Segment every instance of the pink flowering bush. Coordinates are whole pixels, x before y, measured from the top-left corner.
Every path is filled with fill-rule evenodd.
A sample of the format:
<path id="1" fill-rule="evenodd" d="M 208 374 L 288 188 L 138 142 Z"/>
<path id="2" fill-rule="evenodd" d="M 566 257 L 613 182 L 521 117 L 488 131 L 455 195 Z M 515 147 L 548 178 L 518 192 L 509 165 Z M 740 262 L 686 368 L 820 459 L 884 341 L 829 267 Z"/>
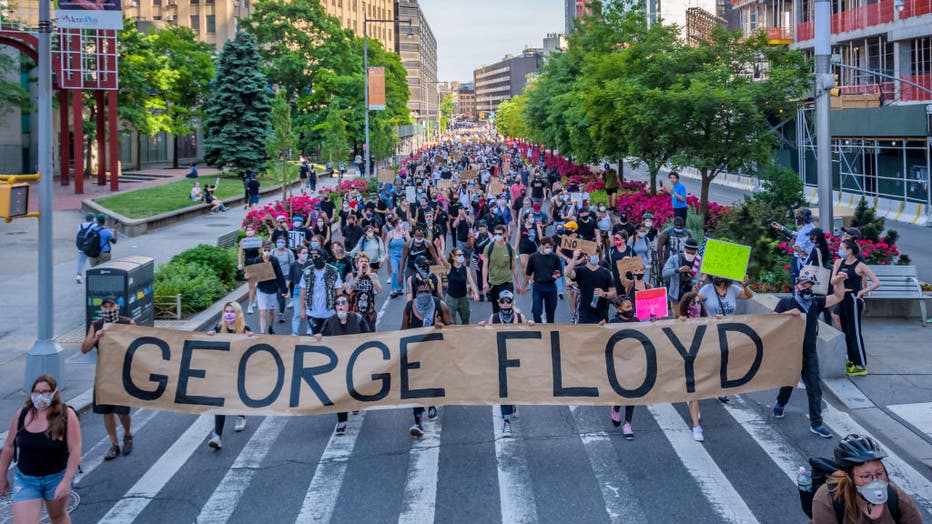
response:
<path id="1" fill-rule="evenodd" d="M 321 200 L 315 196 L 304 194 L 299 195 L 293 195 L 285 200 L 278 200 L 257 209 L 249 211 L 243 221 L 242 226 L 244 229 L 248 226 L 258 227 L 262 224 L 270 221 L 274 222 L 280 215 L 289 218 L 296 216 L 308 217 L 315 207 L 315 204 Z"/>

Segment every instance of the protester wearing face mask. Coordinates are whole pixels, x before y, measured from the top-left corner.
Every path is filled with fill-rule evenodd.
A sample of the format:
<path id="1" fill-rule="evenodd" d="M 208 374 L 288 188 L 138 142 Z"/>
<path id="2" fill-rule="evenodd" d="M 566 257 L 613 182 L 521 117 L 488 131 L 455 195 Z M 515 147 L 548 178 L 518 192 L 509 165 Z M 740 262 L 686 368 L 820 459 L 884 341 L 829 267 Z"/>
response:
<path id="1" fill-rule="evenodd" d="M 357 223 L 357 217 L 353 214 L 348 214 L 345 220 L 345 224 L 342 229 L 341 232 L 346 246 L 350 246 L 350 249 L 355 248 L 365 233 L 366 228 L 364 228 Z"/>
<path id="2" fill-rule="evenodd" d="M 675 256 L 681 252 L 687 240 L 692 239 L 692 235 L 685 227 L 685 220 L 680 217 L 675 217 L 671 227 L 661 232 L 658 237 L 656 252 L 658 259 L 657 267 L 663 268 L 671 257 Z"/>
<path id="3" fill-rule="evenodd" d="M 615 309 L 615 316 L 608 322 L 612 324 L 621 323 L 634 323 L 639 322 L 635 314 L 634 303 L 632 299 L 628 296 L 622 296 L 612 301 Z M 624 406 L 624 424 L 622 430 L 623 435 L 626 440 L 631 441 L 635 438 L 631 425 L 634 409 L 633 405 Z M 610 419 L 614 427 L 621 427 L 621 405 L 610 406 Z"/>
<path id="4" fill-rule="evenodd" d="M 335 298 L 334 305 L 335 310 L 333 315 L 324 321 L 319 332 L 314 335 L 315 341 L 319 343 L 325 337 L 329 337 L 367 333 L 374 331 L 373 327 L 361 314 L 349 311 L 350 307 L 348 298 L 344 296 Z M 337 417 L 337 423 L 334 431 L 337 436 L 345 435 L 348 418 L 348 412 L 338 412 Z"/>
<path id="5" fill-rule="evenodd" d="M 262 239 L 258 237 L 255 227 L 250 225 L 245 228 L 245 238 L 240 240 L 237 256 L 237 267 L 239 271 L 243 271 L 245 266 L 246 261 L 252 261 L 260 255 Z M 248 283 L 249 288 L 248 295 L 248 314 L 253 314 L 256 300 L 256 282 L 251 279 Z"/>
<path id="6" fill-rule="evenodd" d="M 479 300 L 478 288 L 467 265 L 467 261 L 463 249 L 455 248 L 450 252 L 448 260 L 450 266 L 447 276 L 447 287 L 445 302 L 451 314 L 451 318 L 455 321 L 459 315 L 459 323 L 465 325 L 470 323 L 470 309 L 468 300 L 471 296 L 474 301 Z"/>
<path id="7" fill-rule="evenodd" d="M 843 438 L 834 451 L 834 463 L 839 469 L 830 475 L 813 496 L 812 505 L 812 524 L 844 524 L 865 522 L 888 524 L 921 524 L 923 520 L 920 512 L 913 499 L 903 490 L 891 482 L 883 460 L 887 455 L 877 442 L 869 437 L 850 433 Z"/>
<path id="8" fill-rule="evenodd" d="M 275 241 L 275 248 L 272 252 L 273 257 L 277 259 L 279 266 L 282 270 L 285 281 L 286 289 L 290 290 L 292 283 L 290 279 L 290 269 L 295 261 L 295 256 L 293 252 L 287 248 L 287 242 L 281 238 Z M 286 323 L 285 314 L 287 294 L 284 296 L 278 296 L 279 323 Z M 287 307 L 292 306 L 289 299 Z"/>
<path id="9" fill-rule="evenodd" d="M 402 265 L 405 269 L 404 278 L 404 282 L 409 282 L 412 276 L 416 275 L 418 268 L 416 262 L 420 256 L 423 256 L 434 264 L 439 265 L 440 261 L 436 253 L 432 244 L 427 240 L 424 229 L 420 227 L 415 227 L 412 240 L 404 247 L 402 258 Z M 413 296 L 413 289 L 406 288 L 407 296 Z"/>
<path id="10" fill-rule="evenodd" d="M 344 292 L 349 297 L 350 311 L 361 314 L 374 331 L 377 320 L 377 311 L 375 307 L 375 295 L 381 292 L 382 287 L 375 270 L 371 266 L 369 258 L 365 253 L 361 253 L 354 259 L 355 270 L 348 275 L 344 288 Z"/>
<path id="11" fill-rule="evenodd" d="M 218 333 L 235 334 L 244 335 L 251 338 L 254 334 L 246 324 L 241 307 L 238 302 L 228 302 L 224 306 L 220 321 L 214 329 L 206 333 L 211 337 Z M 222 436 L 226 418 L 226 415 L 215 415 L 214 420 L 214 430 L 210 435 L 208 441 L 208 446 L 218 450 L 222 448 Z M 239 415 L 236 419 L 234 428 L 236 432 L 242 432 L 246 427 L 246 417 Z"/>
<path id="12" fill-rule="evenodd" d="M 786 237 L 791 240 L 791 247 L 793 251 L 794 258 L 791 267 L 793 282 L 795 283 L 804 262 L 809 256 L 814 246 L 811 238 L 811 232 L 815 227 L 812 223 L 812 213 L 810 209 L 806 208 L 800 208 L 794 211 L 794 216 L 796 227 L 795 231 L 788 229 L 778 222 L 772 222 L 771 227 L 778 230 Z"/>
<path id="13" fill-rule="evenodd" d="M 663 268 L 662 277 L 667 288 L 668 300 L 674 304 L 679 303 L 683 295 L 693 290 L 696 284 L 696 273 L 692 270 L 698 251 L 698 242 L 692 238 L 688 238 L 684 243 L 682 252 L 669 258 Z"/>
<path id="14" fill-rule="evenodd" d="M 337 268 L 326 263 L 322 253 L 311 249 L 309 255 L 313 265 L 305 271 L 300 283 L 300 293 L 299 298 L 301 313 L 301 317 L 308 320 L 308 333 L 313 335 L 319 333 L 324 322 L 335 314 L 334 304 L 338 294 L 342 291 L 343 283 Z"/>
<path id="15" fill-rule="evenodd" d="M 453 324 L 449 311 L 443 301 L 435 296 L 429 284 L 422 281 L 415 290 L 415 297 L 408 301 L 403 311 L 402 318 L 401 330 L 412 329 L 431 326 L 439 328 Z M 414 423 L 408 431 L 414 437 L 422 437 L 424 430 L 422 418 L 425 410 L 422 406 L 413 409 Z M 433 420 L 437 418 L 438 412 L 435 406 L 430 406 L 427 411 L 427 420 Z"/>
<path id="16" fill-rule="evenodd" d="M 616 290 L 611 272 L 599 264 L 600 258 L 598 254 L 586 255 L 577 251 L 574 254 L 574 264 L 567 265 L 566 277 L 575 280 L 579 289 L 578 311 L 577 324 L 597 324 L 607 322 L 609 301 L 616 297 Z"/>
<path id="17" fill-rule="evenodd" d="M 588 207 L 580 209 L 578 216 L 578 228 L 577 233 L 580 238 L 590 241 L 597 241 L 596 234 L 596 230 L 597 228 L 596 223 L 592 216 L 592 214 Z"/>
<path id="18" fill-rule="evenodd" d="M 861 319 L 864 308 L 864 296 L 880 287 L 881 283 L 869 267 L 858 258 L 860 248 L 857 242 L 851 239 L 842 241 L 841 248 L 845 256 L 834 262 L 833 275 L 842 274 L 847 274 L 844 292 L 844 300 L 839 304 L 840 314 L 840 323 L 845 336 L 847 352 L 847 372 L 849 376 L 867 376 L 866 361 L 866 351 L 863 340 Z M 864 281 L 870 281 L 869 285 L 865 286 Z"/>
<path id="19" fill-rule="evenodd" d="M 391 284 L 392 291 L 389 298 L 395 298 L 403 293 L 404 281 L 405 267 L 402 263 L 404 259 L 404 254 L 411 239 L 404 226 L 405 222 L 400 218 L 396 218 L 392 224 L 391 229 L 386 233 L 384 242 L 388 247 L 388 278 Z"/>
<path id="20" fill-rule="evenodd" d="M 274 334 L 274 330 L 271 325 L 275 318 L 275 310 L 280 297 L 287 298 L 287 287 L 285 277 L 278 259 L 273 253 L 272 242 L 266 241 L 262 245 L 262 254 L 251 262 L 253 264 L 270 263 L 275 275 L 274 279 L 264 281 L 257 284 L 257 298 L 259 313 L 260 334 Z M 290 264 L 285 267 L 290 269 Z"/>
<path id="21" fill-rule="evenodd" d="M 782 298 L 776 307 L 774 312 L 798 316 L 805 316 L 806 321 L 803 342 L 801 377 L 806 389 L 808 400 L 810 431 L 822 438 L 831 438 L 832 434 L 822 423 L 821 390 L 817 349 L 817 341 L 819 325 L 819 316 L 823 309 L 830 308 L 844 299 L 844 284 L 847 274 L 842 273 L 833 277 L 834 294 L 823 297 L 813 295 L 812 288 L 814 276 L 806 274 L 801 275 L 794 287 L 793 297 Z M 775 418 L 783 418 L 785 407 L 789 400 L 794 388 L 783 386 L 780 390 L 772 411 Z"/>
<path id="22" fill-rule="evenodd" d="M 637 227 L 634 236 L 629 238 L 628 243 L 635 255 L 641 258 L 645 268 L 644 277 L 645 282 L 652 282 L 651 276 L 652 258 L 652 248 L 650 240 L 647 237 L 649 229 L 646 224 L 640 223 Z"/>
<path id="23" fill-rule="evenodd" d="M 533 284 L 532 297 L 532 315 L 535 323 L 543 323 L 543 314 L 546 313 L 547 323 L 555 323 L 555 313 L 558 297 L 557 282 L 563 275 L 563 266 L 560 259 L 554 252 L 554 240 L 549 237 L 542 237 L 540 250 L 529 257 L 524 272 L 524 281 L 521 287 L 521 293 L 526 294 L 529 281 Z"/>
<path id="24" fill-rule="evenodd" d="M 95 397 L 92 412 L 103 415 L 104 425 L 111 442 L 111 447 L 105 456 L 104 460 L 111 460 L 122 454 L 126 455 L 132 452 L 134 443 L 131 428 L 131 422 L 130 407 L 122 406 L 98 404 Z M 104 335 L 108 324 L 117 324 L 136 325 L 132 318 L 120 315 L 120 307 L 116 298 L 112 295 L 104 298 L 100 304 L 101 317 L 90 324 L 85 340 L 80 347 L 82 353 L 87 353 L 93 349 L 97 348 L 100 340 Z M 116 423 L 116 417 L 119 417 L 123 430 L 123 446 L 122 452 L 117 438 Z"/>
<path id="25" fill-rule="evenodd" d="M 13 475 L 12 504 L 12 516 L 15 523 L 39 522 L 44 500 L 49 519 L 54 523 L 71 523 L 67 510 L 73 478 L 78 469 L 82 451 L 81 427 L 76 413 L 63 402 L 55 378 L 49 375 L 40 375 L 33 382 L 26 404 L 13 415 L 0 455 L 0 496 L 5 496 L 11 491 L 7 475 L 14 453 L 14 441 L 19 455 Z"/>
<path id="26" fill-rule="evenodd" d="M 331 250 L 331 226 L 328 217 L 323 213 L 318 215 L 311 229 L 311 234 L 320 238 L 321 246 L 325 251 L 330 252 Z"/>
<path id="27" fill-rule="evenodd" d="M 506 290 L 513 293 L 515 289 L 515 283 L 519 282 L 518 265 L 514 248 L 506 241 L 506 227 L 499 225 L 495 227 L 492 242 L 488 244 L 483 252 L 484 261 L 482 278 L 483 286 L 483 291 L 489 295 L 489 299 L 492 304 L 493 313 L 498 313 L 498 298 L 500 293 Z"/>
<path id="28" fill-rule="evenodd" d="M 298 255 L 289 272 L 289 279 L 291 282 L 291 288 L 289 292 L 292 299 L 289 305 L 292 309 L 291 330 L 292 336 L 298 336 L 302 319 L 299 306 L 300 284 L 304 276 L 305 271 L 312 267 L 314 263 L 310 260 L 309 251 L 306 247 L 302 247 L 299 251 Z"/>
<path id="29" fill-rule="evenodd" d="M 370 262 L 370 266 L 374 271 L 378 271 L 381 267 L 381 263 L 386 257 L 386 252 L 382 238 L 377 235 L 377 230 L 374 226 L 370 226 L 365 229 L 364 234 L 355 245 L 349 253 L 351 257 L 355 257 L 360 254 L 365 254 Z"/>
<path id="30" fill-rule="evenodd" d="M 291 247 L 288 245 L 289 241 L 289 236 L 288 217 L 281 215 L 276 218 L 275 227 L 271 232 L 269 239 L 273 245 L 280 239 L 284 240 L 286 243 L 286 247 Z"/>

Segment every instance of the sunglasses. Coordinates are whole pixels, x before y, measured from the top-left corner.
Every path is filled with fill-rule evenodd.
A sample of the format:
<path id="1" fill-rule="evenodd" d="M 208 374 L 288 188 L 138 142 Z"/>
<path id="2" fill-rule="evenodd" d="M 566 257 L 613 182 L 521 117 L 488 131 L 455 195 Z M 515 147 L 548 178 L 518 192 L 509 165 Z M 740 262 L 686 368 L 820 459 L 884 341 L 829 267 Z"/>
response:
<path id="1" fill-rule="evenodd" d="M 497 301 L 500 303 L 510 304 L 513 303 L 513 300 L 509 298 L 502 298 Z"/>
<path id="2" fill-rule="evenodd" d="M 337 300 L 339 301 L 335 301 L 335 305 L 348 305 L 348 301 L 344 300 Z"/>

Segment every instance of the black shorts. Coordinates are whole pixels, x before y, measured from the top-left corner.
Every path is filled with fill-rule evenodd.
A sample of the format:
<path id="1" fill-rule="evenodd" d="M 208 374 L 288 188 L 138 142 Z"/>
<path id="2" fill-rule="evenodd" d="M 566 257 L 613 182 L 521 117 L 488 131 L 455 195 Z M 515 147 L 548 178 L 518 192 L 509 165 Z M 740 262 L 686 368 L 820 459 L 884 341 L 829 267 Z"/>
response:
<path id="1" fill-rule="evenodd" d="M 92 407 L 93 413 L 105 415 L 105 414 L 128 415 L 130 414 L 130 407 L 122 406 L 98 404 L 96 401 L 96 393 L 95 391 Z"/>
<path id="2" fill-rule="evenodd" d="M 617 193 L 618 189 L 617 187 L 612 187 L 614 188 L 605 188 L 606 194 L 609 195 L 613 195 Z"/>

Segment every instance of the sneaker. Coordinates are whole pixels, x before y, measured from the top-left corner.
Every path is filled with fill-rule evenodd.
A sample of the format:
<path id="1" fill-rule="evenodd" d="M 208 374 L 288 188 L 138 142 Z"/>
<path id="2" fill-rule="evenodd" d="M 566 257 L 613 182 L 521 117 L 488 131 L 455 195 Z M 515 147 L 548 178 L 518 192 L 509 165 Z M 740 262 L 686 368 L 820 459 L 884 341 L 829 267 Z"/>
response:
<path id="1" fill-rule="evenodd" d="M 248 305 L 247 310 L 247 314 L 254 314 L 254 310 L 253 305 L 251 302 Z"/>
<path id="2" fill-rule="evenodd" d="M 502 435 L 505 437 L 510 437 L 512 432 L 511 423 L 510 421 L 504 419 L 503 424 L 502 431 Z"/>
<path id="3" fill-rule="evenodd" d="M 634 437 L 633 431 L 630 424 L 626 422 L 623 427 L 623 435 L 626 440 L 631 441 L 635 438 Z"/>
<path id="4" fill-rule="evenodd" d="M 75 278 L 75 283 L 77 284 L 81 284 L 83 283 L 83 279 L 81 275 L 76 275 Z"/>
<path id="5" fill-rule="evenodd" d="M 433 420 L 437 418 L 438 414 L 436 407 L 432 406 L 428 408 L 427 412 L 427 416 L 428 420 Z"/>
<path id="6" fill-rule="evenodd" d="M 286 321 L 286 320 L 284 316 L 280 316 L 278 322 L 281 323 L 285 323 Z"/>
<path id="7" fill-rule="evenodd" d="M 620 408 L 619 406 L 610 406 L 610 415 L 613 426 L 618 427 L 621 425 Z"/>
<path id="8" fill-rule="evenodd" d="M 564 300 L 565 298 L 564 293 L 559 293 L 558 295 L 558 299 L 560 300 Z"/>
<path id="9" fill-rule="evenodd" d="M 123 438 L 123 445 L 122 452 L 123 456 L 131 454 L 133 448 L 133 444 L 134 444 L 132 435 L 125 436 Z"/>
<path id="10" fill-rule="evenodd" d="M 720 402 L 724 404 L 726 404 L 730 402 L 730 400 L 729 396 L 725 395 L 726 396 L 721 396 L 717 397 Z"/>
<path id="11" fill-rule="evenodd" d="M 853 365 L 851 369 L 848 370 L 847 374 L 849 377 L 864 376 L 868 374 L 866 367 L 862 366 Z"/>
<path id="12" fill-rule="evenodd" d="M 289 299 L 287 305 L 286 304 L 286 309 L 292 309 L 293 307 L 293 299 Z"/>
<path id="13" fill-rule="evenodd" d="M 104 457 L 104 460 L 112 460 L 116 458 L 120 455 L 120 447 L 117 445 L 112 445 L 108 452 Z"/>
<path id="14" fill-rule="evenodd" d="M 421 437 L 423 434 L 423 427 L 419 424 L 413 424 L 409 430 L 410 435 L 414 437 Z"/>
<path id="15" fill-rule="evenodd" d="M 704 440 L 703 431 L 701 426 L 695 426 L 692 430 L 693 440 L 699 442 L 703 442 Z"/>
<path id="16" fill-rule="evenodd" d="M 784 417 L 784 410 L 785 406 L 782 405 L 777 402 L 775 402 L 772 409 L 772 413 L 774 417 L 779 419 Z"/>
<path id="17" fill-rule="evenodd" d="M 243 416 L 237 416 L 236 419 L 234 428 L 236 432 L 240 432 L 244 430 L 246 427 L 246 418 Z"/>
<path id="18" fill-rule="evenodd" d="M 346 423 L 344 422 L 338 422 L 336 426 L 335 433 L 336 435 L 340 436 L 345 435 L 346 431 Z"/>
<path id="19" fill-rule="evenodd" d="M 832 438 L 832 434 L 825 426 L 820 424 L 810 426 L 810 431 L 815 434 L 823 438 Z"/>
<path id="20" fill-rule="evenodd" d="M 849 373 L 852 369 L 854 365 L 851 360 L 846 360 L 846 365 L 845 363 L 846 369 Z"/>
<path id="21" fill-rule="evenodd" d="M 209 441 L 208 442 L 208 447 L 218 450 L 222 448 L 222 442 L 220 436 L 215 433 L 217 432 L 211 432 Z"/>

